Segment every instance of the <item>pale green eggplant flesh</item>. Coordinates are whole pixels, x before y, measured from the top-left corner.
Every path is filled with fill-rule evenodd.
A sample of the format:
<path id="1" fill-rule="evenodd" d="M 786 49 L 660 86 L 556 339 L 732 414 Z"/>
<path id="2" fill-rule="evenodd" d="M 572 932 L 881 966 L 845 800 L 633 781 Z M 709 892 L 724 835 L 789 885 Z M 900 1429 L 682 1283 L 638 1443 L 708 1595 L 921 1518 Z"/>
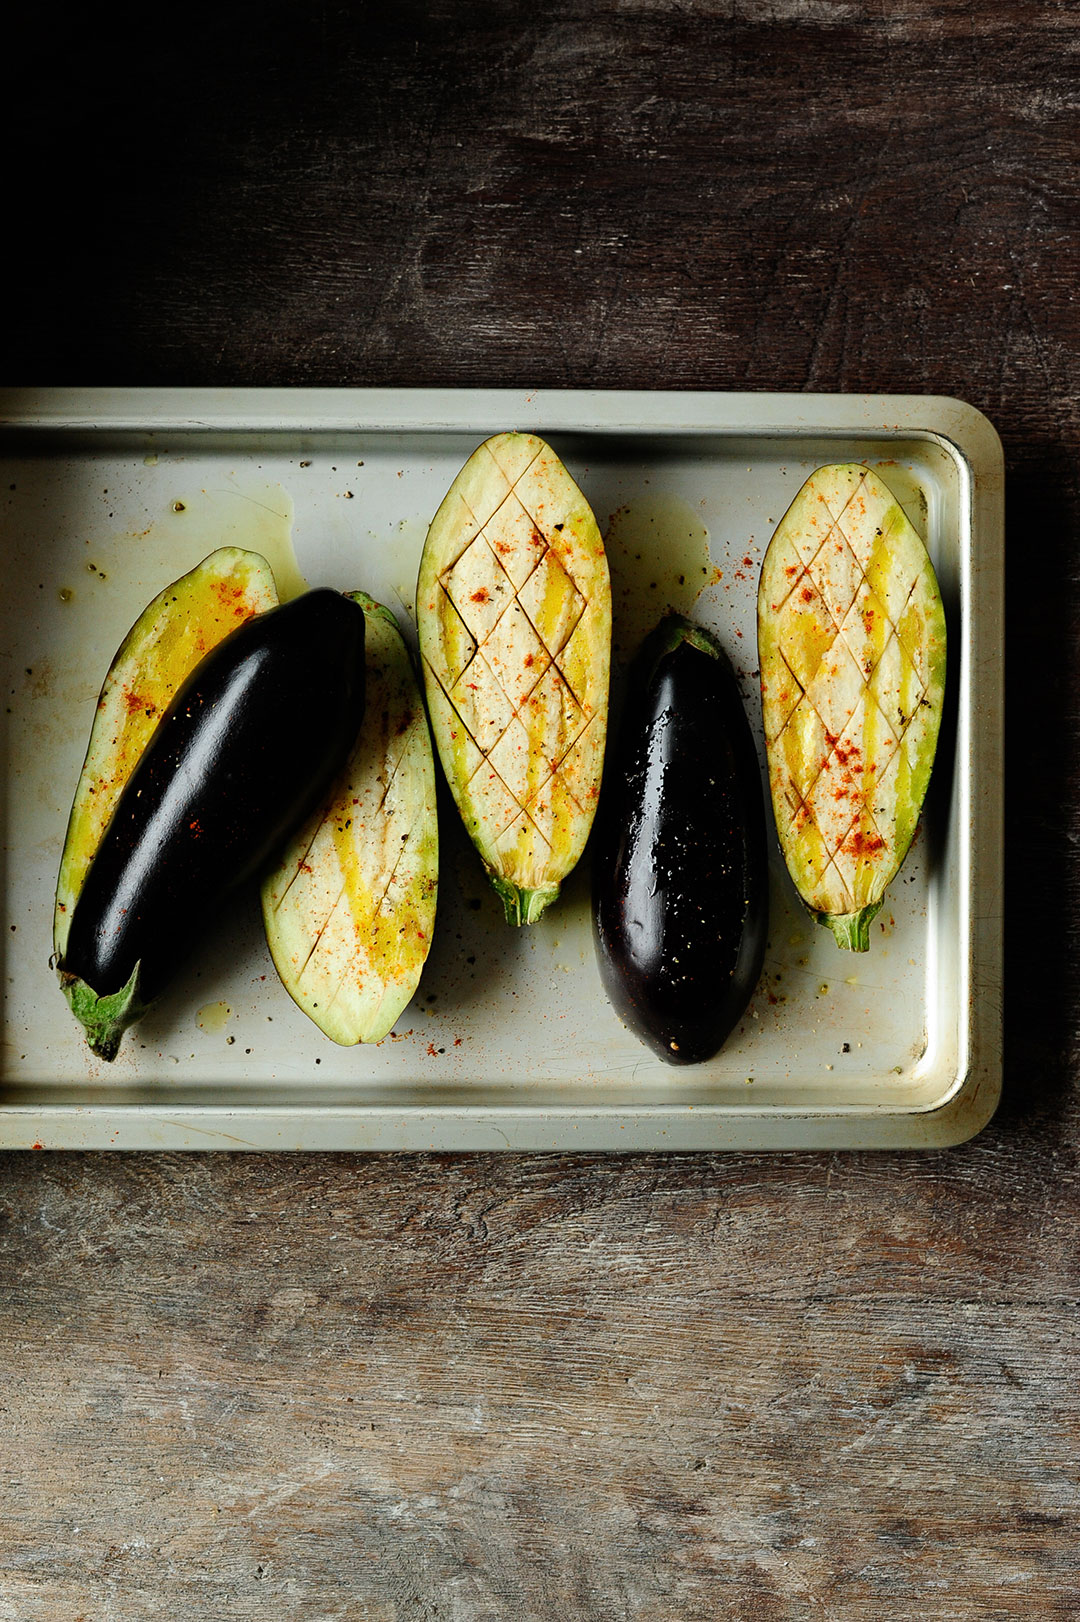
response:
<path id="1" fill-rule="evenodd" d="M 262 886 L 262 908 L 267 941 L 279 976 L 293 999 L 325 1034 L 341 1046 L 382 1041 L 413 996 L 432 942 L 437 897 L 438 851 L 434 763 L 426 716 L 411 658 L 393 615 L 361 591 L 351 594 L 366 612 L 366 708 L 360 736 L 326 806 L 299 830 Z"/>
<path id="2" fill-rule="evenodd" d="M 481 444 L 458 475 L 430 525 L 418 575 L 417 621 L 428 708 L 444 773 L 461 815 L 512 925 L 531 923 L 541 916 L 582 854 L 598 800 L 607 724 L 611 628 L 611 597 L 607 561 L 596 521 L 583 495 L 553 450 L 535 435 L 505 432 Z"/>
<path id="3" fill-rule="evenodd" d="M 881 477 L 860 463 L 821 467 L 805 482 L 777 529 L 762 565 L 758 601 L 758 643 L 771 796 L 778 837 L 791 876 L 804 903 L 844 948 L 863 952 L 869 948 L 869 928 L 914 836 L 932 770 L 943 706 L 946 660 L 945 617 L 935 572 L 921 538 Z"/>
<path id="4" fill-rule="evenodd" d="M 124 787 L 176 691 L 206 654 L 246 620 L 275 606 L 278 599 L 271 567 L 261 555 L 232 547 L 218 549 L 155 597 L 129 631 L 113 660 L 98 698 L 87 751 L 71 810 L 59 871 L 54 910 L 53 945 L 56 964 L 62 967 L 73 910 L 106 827 Z M 61 983 L 81 1022 L 94 1019 L 81 982 L 69 976 Z M 115 1010 L 103 1009 L 101 1041 L 108 1047 L 108 1032 L 115 1024 Z"/>

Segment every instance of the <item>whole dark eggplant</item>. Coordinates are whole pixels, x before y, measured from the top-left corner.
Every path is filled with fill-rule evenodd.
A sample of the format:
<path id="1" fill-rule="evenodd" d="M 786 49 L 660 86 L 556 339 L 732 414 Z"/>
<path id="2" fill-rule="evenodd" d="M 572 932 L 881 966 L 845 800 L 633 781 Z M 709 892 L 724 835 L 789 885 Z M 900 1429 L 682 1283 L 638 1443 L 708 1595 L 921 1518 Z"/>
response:
<path id="1" fill-rule="evenodd" d="M 730 662 L 712 637 L 680 616 L 669 616 L 644 643 L 633 668 L 615 760 L 605 772 L 594 857 L 594 915 L 602 980 L 619 1016 L 654 1052 L 675 1065 L 702 1062 L 717 1052 L 745 1010 L 762 970 L 768 921 L 767 849 L 763 794 L 757 754 Z"/>
<path id="2" fill-rule="evenodd" d="M 64 959 L 57 965 L 62 986 L 95 1054 L 114 1058 L 124 1029 L 145 1011 L 213 920 L 224 898 L 260 870 L 324 796 L 355 741 L 363 718 L 365 618 L 361 607 L 339 592 L 316 590 L 249 620 L 204 657 L 177 693 L 131 774 L 100 843 L 74 909 Z"/>

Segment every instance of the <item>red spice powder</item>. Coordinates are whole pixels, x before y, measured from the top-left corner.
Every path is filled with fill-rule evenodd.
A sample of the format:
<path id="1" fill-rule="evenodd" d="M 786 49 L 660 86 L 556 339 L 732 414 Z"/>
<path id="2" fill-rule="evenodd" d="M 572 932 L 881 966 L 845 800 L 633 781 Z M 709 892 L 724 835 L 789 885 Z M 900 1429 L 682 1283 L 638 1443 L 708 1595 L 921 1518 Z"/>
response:
<path id="1" fill-rule="evenodd" d="M 857 857 L 875 855 L 886 847 L 886 841 L 878 833 L 853 830 L 846 841 L 843 848 L 849 854 Z"/>
<path id="2" fill-rule="evenodd" d="M 213 587 L 223 610 L 230 612 L 234 616 L 245 620 L 253 616 L 253 606 L 245 599 L 243 586 L 235 583 L 231 584 L 227 581 L 216 581 Z"/>

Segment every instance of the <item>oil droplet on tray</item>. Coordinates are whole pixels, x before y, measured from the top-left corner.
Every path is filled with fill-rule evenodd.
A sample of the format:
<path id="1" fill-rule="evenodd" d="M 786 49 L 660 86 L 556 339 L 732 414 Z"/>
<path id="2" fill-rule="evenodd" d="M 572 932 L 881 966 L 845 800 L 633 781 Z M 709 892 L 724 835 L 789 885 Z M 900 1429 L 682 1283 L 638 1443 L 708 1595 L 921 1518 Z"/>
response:
<path id="1" fill-rule="evenodd" d="M 415 593 L 418 568 L 428 528 L 428 518 L 413 518 L 398 520 L 391 537 L 392 552 L 399 575 L 391 584 L 391 598 L 386 605 L 397 615 L 400 608 L 399 622 L 410 627 L 415 624 Z M 377 544 L 385 544 L 382 536 L 370 531 Z"/>
<path id="2" fill-rule="evenodd" d="M 611 574 L 613 615 L 613 640 L 616 657 L 628 660 L 648 633 L 668 611 L 690 614 L 702 590 L 713 582 L 713 568 L 709 550 L 709 534 L 698 513 L 679 497 L 651 493 L 617 509 L 610 517 L 605 542 Z"/>
<path id="3" fill-rule="evenodd" d="M 196 1021 L 200 1029 L 209 1034 L 219 1034 L 225 1027 L 232 1013 L 231 1008 L 224 1000 L 203 1005 L 197 1012 Z"/>
<path id="4" fill-rule="evenodd" d="M 193 567 L 217 547 L 234 546 L 261 554 L 271 566 L 282 602 L 291 600 L 309 589 L 295 556 L 292 533 L 294 509 L 290 495 L 280 484 L 244 483 L 215 485 L 201 490 L 175 491 L 169 502 L 164 522 L 153 523 L 141 538 L 143 547 L 165 544 L 173 577 Z"/>

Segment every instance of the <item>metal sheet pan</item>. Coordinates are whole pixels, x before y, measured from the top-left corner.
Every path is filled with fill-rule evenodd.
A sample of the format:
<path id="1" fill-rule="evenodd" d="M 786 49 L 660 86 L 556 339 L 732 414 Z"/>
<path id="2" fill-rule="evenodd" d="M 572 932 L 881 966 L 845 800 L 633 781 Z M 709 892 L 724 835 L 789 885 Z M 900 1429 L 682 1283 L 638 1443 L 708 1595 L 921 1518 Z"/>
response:
<path id="1" fill-rule="evenodd" d="M 4 987 L 0 1146 L 166 1148 L 677 1150 L 948 1145 L 971 1136 L 991 1117 L 1000 1089 L 1003 460 L 992 425 L 962 401 L 929 397 L 487 391 L 22 391 L 0 393 L 5 511 L 0 646 L 5 665 Z M 121 638 L 150 596 L 219 543 L 250 545 L 280 564 L 291 546 L 308 583 L 363 588 L 407 614 L 426 525 L 457 469 L 482 437 L 512 426 L 542 433 L 564 457 L 608 532 L 615 590 L 617 661 L 669 602 L 701 617 L 729 648 L 760 733 L 753 621 L 757 571 L 773 530 L 805 475 L 828 459 L 876 464 L 925 536 L 941 580 L 950 627 L 949 704 L 923 829 L 876 925 L 870 954 L 850 957 L 804 915 L 776 856 L 766 973 L 742 1025 L 710 1064 L 676 1071 L 653 1059 L 608 1008 L 592 948 L 587 870 L 573 875 L 560 902 L 532 929 L 510 932 L 454 819 L 446 818 L 437 939 L 416 999 L 382 1045 L 344 1050 L 324 1039 L 277 985 L 252 904 L 241 904 L 107 1067 L 87 1054 L 49 970 L 51 902 L 64 829 L 100 681 Z"/>

